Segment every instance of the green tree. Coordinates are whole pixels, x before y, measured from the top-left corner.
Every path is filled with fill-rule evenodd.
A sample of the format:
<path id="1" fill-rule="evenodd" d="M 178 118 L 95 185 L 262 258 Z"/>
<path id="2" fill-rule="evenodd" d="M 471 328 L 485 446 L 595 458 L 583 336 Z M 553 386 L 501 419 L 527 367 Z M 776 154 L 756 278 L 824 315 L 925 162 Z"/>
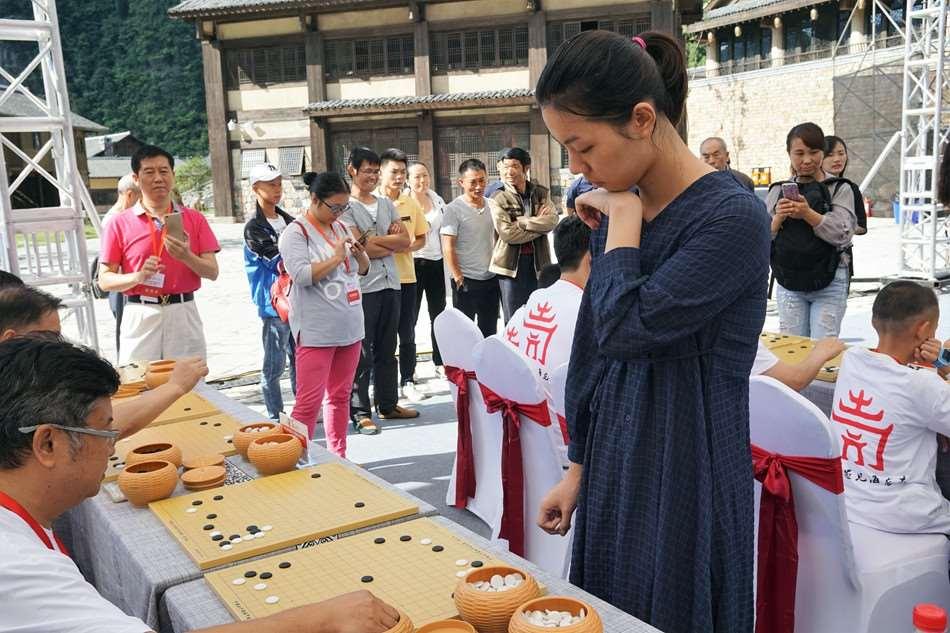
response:
<path id="1" fill-rule="evenodd" d="M 207 184 L 211 181 L 212 175 L 211 169 L 206 159 L 199 156 L 195 156 L 186 160 L 185 162 L 177 166 L 175 170 L 177 188 L 183 193 L 190 192 L 198 192 Z"/>

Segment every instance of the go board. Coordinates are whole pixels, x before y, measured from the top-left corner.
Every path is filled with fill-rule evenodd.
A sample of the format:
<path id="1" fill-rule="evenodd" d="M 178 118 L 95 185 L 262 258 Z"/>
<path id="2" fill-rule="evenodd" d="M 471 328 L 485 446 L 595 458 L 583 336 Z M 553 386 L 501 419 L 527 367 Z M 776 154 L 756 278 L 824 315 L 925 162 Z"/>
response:
<path id="1" fill-rule="evenodd" d="M 176 445 L 182 452 L 183 459 L 211 454 L 232 455 L 237 453 L 232 441 L 234 435 L 243 424 L 226 414 L 218 413 L 214 415 L 155 426 L 149 426 L 129 437 L 117 442 L 115 446 L 115 453 L 110 457 L 104 479 L 105 483 L 116 479 L 125 466 L 125 457 L 128 452 L 136 447 L 159 442 L 166 442 Z"/>
<path id="2" fill-rule="evenodd" d="M 420 508 L 409 500 L 370 481 L 342 464 L 332 463 L 257 479 L 241 484 L 175 497 L 150 504 L 151 509 L 202 570 L 328 536 L 331 536 L 417 514 Z"/>
<path id="3" fill-rule="evenodd" d="M 287 609 L 325 600 L 348 592 L 367 589 L 389 604 L 405 611 L 416 627 L 434 620 L 457 617 L 458 613 L 452 595 L 461 576 L 476 567 L 500 564 L 498 560 L 431 519 L 423 518 L 373 530 L 289 553 L 276 555 L 206 574 L 205 578 L 237 620 L 260 618 Z"/>
<path id="4" fill-rule="evenodd" d="M 177 400 L 148 425 L 152 427 L 205 416 L 220 414 L 220 410 L 203 397 L 194 392 L 189 392 Z M 134 403 L 139 396 L 113 400 L 113 405 L 120 403 Z"/>
<path id="5" fill-rule="evenodd" d="M 814 349 L 815 341 L 811 339 L 800 337 L 792 337 L 797 340 L 772 347 L 771 351 L 782 361 L 791 364 L 797 364 L 803 361 Z M 835 382 L 841 365 L 842 353 L 826 362 L 817 374 L 816 379 L 826 382 Z"/>

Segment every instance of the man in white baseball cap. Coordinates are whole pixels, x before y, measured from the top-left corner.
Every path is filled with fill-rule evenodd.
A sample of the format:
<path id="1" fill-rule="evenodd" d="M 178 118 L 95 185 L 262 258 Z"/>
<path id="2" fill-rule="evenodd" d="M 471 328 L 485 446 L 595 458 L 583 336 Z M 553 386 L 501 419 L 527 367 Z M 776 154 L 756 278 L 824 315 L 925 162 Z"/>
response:
<path id="1" fill-rule="evenodd" d="M 261 163 L 250 169 L 249 182 L 256 198 L 256 214 L 245 224 L 245 269 L 249 282 L 252 296 L 262 322 L 262 337 L 264 352 L 261 379 L 262 394 L 269 417 L 276 421 L 283 410 L 280 378 L 288 361 L 290 366 L 291 389 L 296 393 L 295 350 L 289 324 L 281 320 L 272 306 L 270 299 L 270 289 L 278 274 L 278 266 L 281 260 L 277 244 L 280 233 L 293 221 L 292 217 L 277 206 L 282 197 L 282 176 L 278 167 L 269 163 Z"/>

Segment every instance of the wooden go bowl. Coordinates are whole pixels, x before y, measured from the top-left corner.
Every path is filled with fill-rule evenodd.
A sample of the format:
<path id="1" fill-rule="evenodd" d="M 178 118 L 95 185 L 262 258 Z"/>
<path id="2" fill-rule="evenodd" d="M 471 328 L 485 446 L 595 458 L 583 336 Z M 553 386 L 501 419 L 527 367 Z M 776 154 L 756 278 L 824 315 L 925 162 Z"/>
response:
<path id="1" fill-rule="evenodd" d="M 565 627 L 559 627 L 555 630 L 567 633 L 603 633 L 602 621 L 596 611 L 588 604 L 575 598 L 564 596 L 548 596 L 531 600 L 519 606 L 511 617 L 509 626 L 507 630 L 508 633 L 544 633 L 553 629 L 534 625 L 522 614 L 527 611 L 542 611 L 547 610 L 568 612 L 575 616 L 579 614 L 580 610 L 584 609 L 586 616 L 580 623 Z"/>
<path id="2" fill-rule="evenodd" d="M 150 389 L 154 389 L 168 382 L 175 366 L 166 366 L 168 367 L 150 368 L 145 375 L 145 384 Z"/>
<path id="3" fill-rule="evenodd" d="M 474 569 L 458 581 L 454 594 L 454 601 L 463 620 L 471 624 L 481 633 L 506 633 L 513 613 L 523 604 L 539 596 L 540 588 L 533 576 L 520 569 L 507 566 L 488 566 Z M 503 592 L 486 592 L 474 588 L 469 584 L 481 581 L 488 581 L 494 575 L 506 576 L 513 573 L 521 575 L 524 579 L 521 585 Z"/>
<path id="4" fill-rule="evenodd" d="M 442 620 L 429 623 L 416 630 L 416 633 L 477 633 L 476 629 L 470 624 L 461 620 Z"/>
<path id="5" fill-rule="evenodd" d="M 266 436 L 279 434 L 282 432 L 280 428 L 277 424 L 270 422 L 259 422 L 241 426 L 233 436 L 233 444 L 238 453 L 246 458 L 249 446 L 252 441 L 258 438 Z M 259 432 L 249 432 L 252 428 L 256 429 L 263 428 L 267 430 Z"/>
<path id="6" fill-rule="evenodd" d="M 151 502 L 166 498 L 171 495 L 178 483 L 177 467 L 170 462 L 161 460 L 153 460 L 127 465 L 118 476 L 118 486 L 129 502 L 136 506 L 144 506 Z"/>
<path id="7" fill-rule="evenodd" d="M 290 471 L 294 468 L 303 450 L 303 446 L 297 438 L 288 434 L 272 434 L 254 439 L 248 447 L 248 459 L 257 469 L 261 475 L 271 475 Z"/>
<path id="8" fill-rule="evenodd" d="M 182 453 L 180 449 L 173 444 L 165 442 L 157 442 L 138 446 L 132 449 L 127 452 L 124 461 L 128 465 L 149 461 L 167 461 L 173 464 L 176 468 L 182 464 Z"/>
<path id="9" fill-rule="evenodd" d="M 413 633 L 415 629 L 411 620 L 407 614 L 400 609 L 397 609 L 399 616 L 399 620 L 396 625 L 395 625 L 384 633 Z"/>

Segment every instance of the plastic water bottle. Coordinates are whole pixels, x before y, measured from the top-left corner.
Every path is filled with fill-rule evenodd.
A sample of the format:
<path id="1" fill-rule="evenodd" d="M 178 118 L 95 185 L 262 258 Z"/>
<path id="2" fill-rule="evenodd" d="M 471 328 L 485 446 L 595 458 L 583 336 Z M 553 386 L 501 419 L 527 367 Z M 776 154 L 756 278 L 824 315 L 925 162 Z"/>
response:
<path id="1" fill-rule="evenodd" d="M 924 603 L 914 606 L 913 616 L 914 633 L 947 633 L 947 614 L 945 610 L 938 605 Z"/>

